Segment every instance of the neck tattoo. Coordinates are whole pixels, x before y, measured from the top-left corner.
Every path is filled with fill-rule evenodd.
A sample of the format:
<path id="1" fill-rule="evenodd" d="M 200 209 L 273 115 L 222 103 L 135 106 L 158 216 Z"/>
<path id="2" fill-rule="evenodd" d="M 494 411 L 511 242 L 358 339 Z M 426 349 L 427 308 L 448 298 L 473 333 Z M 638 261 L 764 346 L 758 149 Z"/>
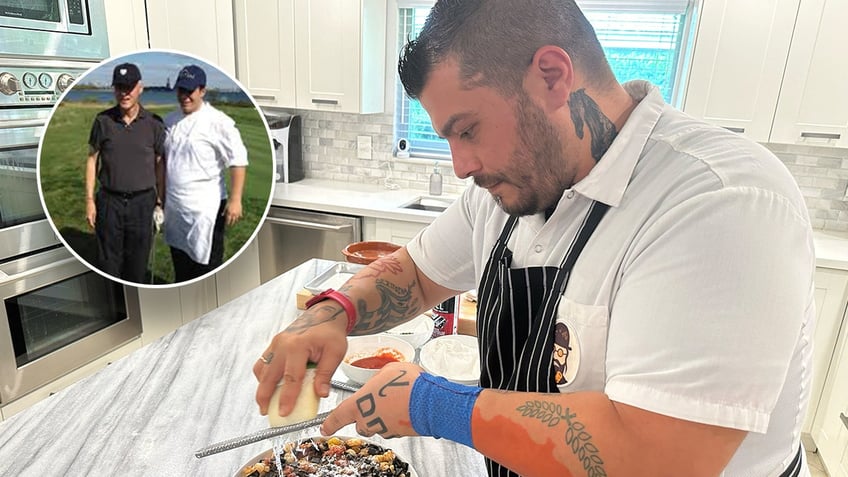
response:
<path id="1" fill-rule="evenodd" d="M 585 89 L 581 88 L 570 95 L 568 102 L 576 134 L 580 139 L 584 139 L 584 125 L 588 128 L 591 136 L 591 154 L 597 163 L 610 146 L 617 134 L 615 125 L 603 114 L 595 101 L 585 93 Z"/>

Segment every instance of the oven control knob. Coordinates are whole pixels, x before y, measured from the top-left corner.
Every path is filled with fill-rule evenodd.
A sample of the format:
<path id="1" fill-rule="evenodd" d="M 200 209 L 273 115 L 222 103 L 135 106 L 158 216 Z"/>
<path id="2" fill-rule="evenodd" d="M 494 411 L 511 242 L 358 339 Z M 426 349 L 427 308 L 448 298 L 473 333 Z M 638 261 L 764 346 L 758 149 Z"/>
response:
<path id="1" fill-rule="evenodd" d="M 0 73 L 0 93 L 7 95 L 12 95 L 21 90 L 19 80 L 13 75 L 7 72 L 2 72 L 4 73 Z"/>
<path id="2" fill-rule="evenodd" d="M 57 80 L 57 89 L 60 93 L 64 91 L 73 83 L 74 79 L 71 75 L 67 74 L 61 74 Z"/>

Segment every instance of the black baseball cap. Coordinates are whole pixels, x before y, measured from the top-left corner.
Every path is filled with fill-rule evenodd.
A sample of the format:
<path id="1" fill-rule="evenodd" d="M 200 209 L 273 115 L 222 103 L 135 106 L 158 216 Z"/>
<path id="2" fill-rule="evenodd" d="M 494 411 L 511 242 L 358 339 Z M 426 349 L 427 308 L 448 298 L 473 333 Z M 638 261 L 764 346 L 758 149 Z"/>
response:
<path id="1" fill-rule="evenodd" d="M 133 88 L 141 79 L 141 74 L 137 66 L 131 63 L 125 63 L 117 65 L 113 71 L 112 87 L 126 87 Z"/>
<path id="2" fill-rule="evenodd" d="M 206 76 L 204 70 L 196 65 L 189 65 L 181 69 L 174 87 L 176 89 L 183 89 L 189 91 L 193 91 L 199 87 L 206 87 Z"/>

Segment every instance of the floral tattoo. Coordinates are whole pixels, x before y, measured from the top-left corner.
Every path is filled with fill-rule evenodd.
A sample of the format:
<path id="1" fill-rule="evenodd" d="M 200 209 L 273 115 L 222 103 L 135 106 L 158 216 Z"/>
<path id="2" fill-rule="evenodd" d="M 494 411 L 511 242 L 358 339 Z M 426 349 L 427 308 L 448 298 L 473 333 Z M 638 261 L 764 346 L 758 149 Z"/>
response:
<path id="1" fill-rule="evenodd" d="M 516 409 L 522 416 L 537 419 L 551 428 L 556 427 L 564 422 L 566 427 L 564 439 L 571 450 L 579 459 L 588 477 L 606 477 L 607 474 L 603 466 L 604 462 L 599 455 L 599 450 L 592 440 L 591 434 L 587 432 L 584 424 L 576 419 L 577 415 L 566 407 L 564 411 L 561 405 L 556 403 L 535 400 L 526 402 Z"/>

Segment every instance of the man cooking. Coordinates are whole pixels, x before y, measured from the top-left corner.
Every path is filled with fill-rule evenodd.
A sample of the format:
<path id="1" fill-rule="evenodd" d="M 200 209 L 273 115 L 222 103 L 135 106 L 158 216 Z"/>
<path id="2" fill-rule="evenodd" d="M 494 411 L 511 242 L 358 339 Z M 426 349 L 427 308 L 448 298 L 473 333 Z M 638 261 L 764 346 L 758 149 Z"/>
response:
<path id="1" fill-rule="evenodd" d="M 188 65 L 181 70 L 174 85 L 180 109 L 168 114 L 164 120 L 167 128 L 166 149 L 166 196 L 164 214 L 164 239 L 170 245 L 175 274 L 175 281 L 180 282 L 199 277 L 214 270 L 222 264 L 224 253 L 224 236 L 226 226 L 235 224 L 242 216 L 242 196 L 248 162 L 246 149 L 233 120 L 204 100 L 206 92 L 206 73 L 198 65 Z M 228 195 L 225 178 L 228 169 L 230 178 L 230 190 Z"/>
<path id="2" fill-rule="evenodd" d="M 448 140 L 457 177 L 475 179 L 458 201 L 401 250 L 368 266 L 339 289 L 321 294 L 293 324 L 276 336 L 253 368 L 259 382 L 256 398 L 263 414 L 277 382 L 284 381 L 281 415 L 290 412 L 308 361 L 317 362 L 314 391 L 327 396 L 329 379 L 345 353 L 347 334 L 370 334 L 393 327 L 460 291 L 477 287 L 481 366 L 480 387 L 458 385 L 430 375 L 411 363 L 388 365 L 331 414 L 321 428 L 327 435 L 352 422 L 361 435 L 444 437 L 475 448 L 486 457 L 490 476 L 808 476 L 800 445 L 800 427 L 807 407 L 814 308 L 812 234 L 805 203 L 791 175 L 772 153 L 743 137 L 695 120 L 665 104 L 657 88 L 643 81 L 617 83 L 593 29 L 573 0 L 443 0 L 436 3 L 419 37 L 405 45 L 398 68 L 407 95 L 421 100 L 438 134 Z"/>
<path id="3" fill-rule="evenodd" d="M 112 83 L 117 105 L 98 114 L 92 125 L 89 142 L 89 153 L 85 170 L 86 218 L 89 225 L 94 229 L 97 240 L 98 269 L 109 275 L 135 283 L 145 283 L 148 260 L 153 242 L 153 211 L 164 195 L 164 168 L 162 160 L 165 134 L 162 119 L 141 106 L 140 100 L 143 90 L 141 72 L 134 63 L 121 63 L 114 68 Z M 95 182 L 100 185 L 95 196 Z"/>

